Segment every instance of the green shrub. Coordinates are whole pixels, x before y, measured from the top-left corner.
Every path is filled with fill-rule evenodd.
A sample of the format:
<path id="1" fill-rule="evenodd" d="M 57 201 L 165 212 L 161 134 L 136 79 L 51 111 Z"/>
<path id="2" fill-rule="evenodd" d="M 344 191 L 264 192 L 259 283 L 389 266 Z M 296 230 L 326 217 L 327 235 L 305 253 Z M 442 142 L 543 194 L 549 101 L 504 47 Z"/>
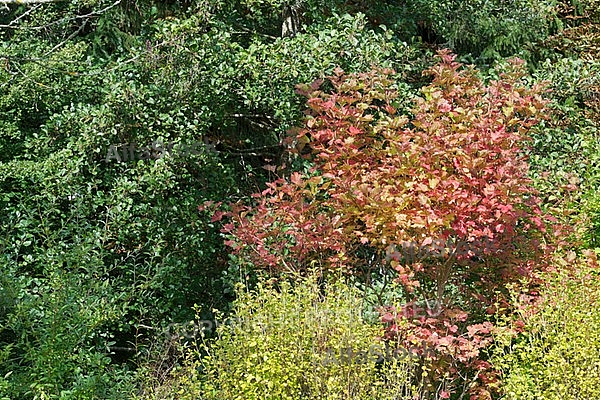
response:
<path id="1" fill-rule="evenodd" d="M 521 308 L 521 315 L 524 326 L 521 333 L 514 337 L 510 335 L 499 335 L 494 362 L 495 366 L 503 371 L 505 399 L 532 400 L 546 399 L 569 400 L 598 398 L 598 387 L 600 387 L 600 312 L 597 307 L 600 297 L 600 272 L 595 256 L 590 254 L 587 265 L 583 265 L 574 272 L 567 272 L 566 265 L 561 267 L 565 270 L 548 276 L 548 284 L 542 294 L 539 304 Z"/>
<path id="2" fill-rule="evenodd" d="M 598 59 L 600 46 L 598 45 L 600 38 L 600 1 L 596 0 L 560 0 L 556 8 L 559 12 L 563 28 L 546 40 L 543 46 L 550 49 L 551 48 L 562 55 L 576 56 L 581 59 Z"/>
<path id="3" fill-rule="evenodd" d="M 550 82 L 551 110 L 551 117 L 539 125 L 533 130 L 531 147 L 529 151 L 530 175 L 546 206 L 570 217 L 563 222 L 580 227 L 576 230 L 582 233 L 587 247 L 597 247 L 600 228 L 598 189 L 600 181 L 600 138 L 597 121 L 600 109 L 600 103 L 597 94 L 600 81 L 600 62 L 563 58 L 552 62 L 548 61 L 540 65 L 535 74 L 535 79 Z"/>
<path id="4" fill-rule="evenodd" d="M 597 190 L 590 190 L 584 197 L 584 210 L 583 208 L 584 216 L 584 225 L 585 229 L 583 233 L 584 245 L 589 248 L 594 249 L 597 253 L 600 252 L 600 192 Z M 593 181 L 597 184 L 600 179 L 597 178 Z"/>
<path id="5" fill-rule="evenodd" d="M 514 0 L 509 2 L 501 0 L 474 0 L 470 1 L 448 0 L 412 0 L 408 6 L 427 28 L 431 30 L 437 42 L 442 42 L 456 52 L 464 54 L 468 53 L 483 60 L 499 59 L 504 56 L 515 55 L 527 56 L 536 50 L 534 44 L 538 41 L 544 39 L 554 28 L 555 22 L 553 1 L 543 0 Z"/>
<path id="6" fill-rule="evenodd" d="M 197 206 L 206 200 L 227 201 L 255 191 L 272 172 L 260 167 L 280 160 L 280 133 L 301 114 L 300 97 L 294 94 L 294 84 L 328 73 L 338 64 L 355 71 L 392 58 L 409 70 L 413 51 L 401 43 L 391 42 L 391 33 L 372 29 L 363 15 L 313 18 L 319 24 L 292 38 L 273 39 L 263 25 L 280 32 L 280 1 L 262 2 L 251 0 L 236 2 L 115 2 L 104 0 L 79 0 L 29 7 L 14 5 L 0 15 L 0 25 L 6 27 L 14 21 L 14 29 L 0 29 L 0 258 L 0 395 L 23 400 L 35 397 L 129 398 L 131 369 L 161 340 L 153 335 L 171 323 L 193 318 L 190 300 L 225 310 L 231 298 L 220 285 L 226 262 L 221 238 L 209 219 L 198 215 Z M 218 147 L 218 155 L 211 152 L 152 160 L 106 161 L 111 145 L 149 146 L 160 140 L 164 143 L 197 143 L 205 140 Z M 266 16 L 230 14 L 230 9 L 264 10 Z M 76 17 L 84 14 L 94 15 L 93 21 Z M 46 26 L 43 36 L 33 26 Z"/>

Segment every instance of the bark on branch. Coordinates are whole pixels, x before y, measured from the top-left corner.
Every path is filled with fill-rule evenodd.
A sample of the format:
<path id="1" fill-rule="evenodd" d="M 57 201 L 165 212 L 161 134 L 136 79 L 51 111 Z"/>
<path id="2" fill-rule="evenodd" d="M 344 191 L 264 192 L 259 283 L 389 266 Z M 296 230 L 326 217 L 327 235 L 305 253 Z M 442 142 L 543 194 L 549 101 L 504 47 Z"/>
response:
<path id="1" fill-rule="evenodd" d="M 301 9 L 303 5 L 303 0 L 297 0 L 285 6 L 282 13 L 283 19 L 281 37 L 291 37 L 295 36 L 298 32 L 300 28 L 301 24 L 300 23 Z"/>

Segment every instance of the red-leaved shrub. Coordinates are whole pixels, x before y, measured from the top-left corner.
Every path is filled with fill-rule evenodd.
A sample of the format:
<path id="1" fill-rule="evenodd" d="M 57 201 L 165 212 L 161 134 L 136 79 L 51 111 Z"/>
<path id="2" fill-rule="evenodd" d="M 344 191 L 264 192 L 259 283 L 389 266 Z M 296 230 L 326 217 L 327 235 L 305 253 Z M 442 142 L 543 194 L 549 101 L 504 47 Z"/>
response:
<path id="1" fill-rule="evenodd" d="M 230 219 L 223 229 L 229 236 L 228 245 L 256 267 L 276 272 L 301 271 L 314 267 L 352 272 L 372 262 L 395 270 L 405 289 L 406 303 L 401 310 L 390 308 L 382 310 L 382 321 L 387 324 L 389 336 L 405 345 L 424 343 L 437 352 L 429 364 L 433 393 L 448 395 L 469 389 L 472 398 L 487 398 L 496 378 L 479 352 L 490 344 L 492 324 L 486 321 L 486 314 L 494 314 L 503 304 L 501 293 L 505 283 L 533 275 L 549 252 L 546 240 L 550 218 L 543 214 L 527 175 L 528 167 L 523 151 L 529 130 L 543 117 L 546 102 L 542 97 L 543 87 L 523 85 L 522 61 L 514 59 L 499 80 L 485 84 L 472 68 L 463 68 L 448 51 L 441 51 L 439 64 L 424 73 L 433 76 L 433 82 L 422 90 L 423 97 L 416 101 L 412 116 L 398 115 L 396 107 L 398 95 L 390 69 L 377 69 L 367 73 L 348 75 L 338 69 L 329 80 L 334 92 L 320 91 L 323 81 L 298 87 L 298 92 L 308 97 L 308 112 L 303 126 L 292 132 L 289 144 L 311 159 L 313 167 L 308 173 L 295 172 L 270 184 L 262 193 L 255 195 L 255 205 L 233 204 L 230 211 L 215 213 L 215 221 L 226 214 Z M 426 299 L 437 305 L 424 307 L 422 313 L 409 312 Z M 459 387 L 455 378 L 470 373 L 471 384 Z"/>

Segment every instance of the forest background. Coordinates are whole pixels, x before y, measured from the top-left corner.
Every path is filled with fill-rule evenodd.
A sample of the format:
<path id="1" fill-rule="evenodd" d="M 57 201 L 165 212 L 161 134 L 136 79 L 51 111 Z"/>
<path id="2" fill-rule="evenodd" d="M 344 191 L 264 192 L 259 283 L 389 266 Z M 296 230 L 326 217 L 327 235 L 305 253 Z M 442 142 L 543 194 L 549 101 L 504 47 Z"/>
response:
<path id="1" fill-rule="evenodd" d="M 243 0 L 235 1 L 68 0 L 62 1 L 0 1 L 0 399 L 336 399 L 465 399 L 599 399 L 600 375 L 600 288 L 596 255 L 600 253 L 600 2 L 596 0 L 489 0 L 323 1 Z M 442 252 L 450 239 L 475 247 L 455 256 Z M 389 357 L 389 349 L 412 349 L 415 357 Z M 403 242 L 426 251 L 407 260 Z M 494 191 L 480 189 L 496 181 Z M 479 176 L 487 164 L 494 170 Z"/>

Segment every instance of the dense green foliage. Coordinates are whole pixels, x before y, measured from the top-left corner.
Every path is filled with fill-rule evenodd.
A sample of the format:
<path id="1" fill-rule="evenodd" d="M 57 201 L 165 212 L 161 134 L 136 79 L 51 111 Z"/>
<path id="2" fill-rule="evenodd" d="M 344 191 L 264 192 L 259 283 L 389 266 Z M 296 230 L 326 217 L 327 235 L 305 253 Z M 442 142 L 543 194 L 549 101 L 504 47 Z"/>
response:
<path id="1" fill-rule="evenodd" d="M 71 25 L 80 15 L 111 6 L 108 2 L 74 3 L 66 8 L 61 4 L 33 8 L 13 7 L 3 22 L 24 16 L 15 29 L 3 31 L 2 55 L 1 138 L 2 234 L 0 238 L 3 304 L 0 340 L 6 346 L 0 373 L 10 373 L 10 398 L 80 396 L 85 392 L 101 398 L 126 397 L 132 386 L 114 384 L 127 379 L 129 367 L 119 367 L 118 360 L 137 361 L 136 355 L 155 332 L 162 341 L 162 331 L 170 322 L 191 319 L 193 302 L 224 308 L 228 299 L 220 280 L 224 262 L 216 255 L 221 247 L 209 222 L 200 220 L 195 209 L 202 201 L 236 196 L 260 183 L 262 159 L 278 157 L 279 134 L 299 115 L 293 84 L 328 72 L 340 63 L 351 69 L 363 69 L 391 58 L 401 60 L 407 47 L 387 41 L 389 34 L 364 29 L 363 15 L 327 18 L 306 33 L 286 41 L 239 33 L 237 25 L 229 21 L 227 4 L 159 8 L 153 4 L 117 6 L 84 21 L 79 32 Z M 181 143 L 207 142 L 220 152 L 205 151 L 183 158 L 167 157 L 157 160 L 108 160 L 111 145 L 149 146 L 157 141 Z M 361 45 L 346 54 L 342 53 L 350 35 Z M 58 30 L 37 34 L 37 26 L 49 23 Z M 265 21 L 257 20 L 253 28 L 260 32 Z M 295 69 L 286 68 L 291 56 Z"/>
<path id="2" fill-rule="evenodd" d="M 568 245 L 574 249 L 600 249 L 600 150 L 599 13 L 598 0 L 441 1 L 191 0 L 178 1 L 130 0 L 67 0 L 52 3 L 0 5 L 0 399 L 122 399 L 151 395 L 155 386 L 177 398 L 193 397 L 208 382 L 202 373 L 192 373 L 198 381 L 188 386 L 180 378 L 199 363 L 200 357 L 172 336 L 173 326 L 195 319 L 194 303 L 204 310 L 196 318 L 214 319 L 212 311 L 241 313 L 261 298 L 271 304 L 261 315 L 282 315 L 290 304 L 277 303 L 273 287 L 255 297 L 233 290 L 236 281 L 253 285 L 255 274 L 249 259 L 228 253 L 217 223 L 196 208 L 206 201 L 251 203 L 250 194 L 264 190 L 266 182 L 310 170 L 311 162 L 285 153 L 286 130 L 301 123 L 306 101 L 293 88 L 331 75 L 338 66 L 349 74 L 383 67 L 394 68 L 397 112 L 408 114 L 419 89 L 432 80 L 420 73 L 432 65 L 436 48 L 448 47 L 461 59 L 478 63 L 485 80 L 505 71 L 504 57 L 517 55 L 529 61 L 531 84 L 548 79 L 551 116 L 535 128 L 530 155 L 530 175 L 542 201 L 541 207 L 574 228 Z M 368 302 L 362 306 L 370 311 L 404 297 L 401 286 L 390 283 L 391 272 L 370 261 L 356 269 L 355 285 L 368 291 Z M 372 317 L 369 325 L 357 327 L 357 321 L 327 322 L 314 329 L 357 329 L 356 340 L 367 344 L 381 327 Z M 284 371 L 321 376 L 304 366 L 273 362 L 271 379 L 276 382 Z M 354 373 L 361 388 L 381 381 L 366 364 Z M 242 339 L 223 331 L 219 342 L 207 341 L 224 353 Z M 310 297 L 309 285 L 287 290 L 290 302 Z M 303 339 L 293 330 L 281 330 L 281 348 Z M 242 366 L 231 364 L 231 374 L 217 377 L 220 385 L 232 385 Z M 168 146 L 194 146 L 195 151 L 165 151 Z M 349 308 L 356 293 L 341 287 Z M 129 154 L 114 158 L 113 147 Z M 362 252 L 361 260 L 371 260 L 372 253 Z M 249 349 L 240 362 L 253 358 Z M 169 389 L 181 384 L 180 393 Z"/>
<path id="3" fill-rule="evenodd" d="M 523 57 L 540 56 L 539 51 L 535 47 L 536 42 L 544 39 L 555 30 L 560 22 L 555 19 L 554 0 L 519 0 L 508 2 L 500 0 L 477 0 L 471 1 L 449 0 L 416 0 L 408 2 L 413 12 L 421 18 L 421 25 L 430 29 L 430 33 L 436 41 L 455 50 L 483 60 L 495 59 L 499 57 L 517 54 Z"/>

